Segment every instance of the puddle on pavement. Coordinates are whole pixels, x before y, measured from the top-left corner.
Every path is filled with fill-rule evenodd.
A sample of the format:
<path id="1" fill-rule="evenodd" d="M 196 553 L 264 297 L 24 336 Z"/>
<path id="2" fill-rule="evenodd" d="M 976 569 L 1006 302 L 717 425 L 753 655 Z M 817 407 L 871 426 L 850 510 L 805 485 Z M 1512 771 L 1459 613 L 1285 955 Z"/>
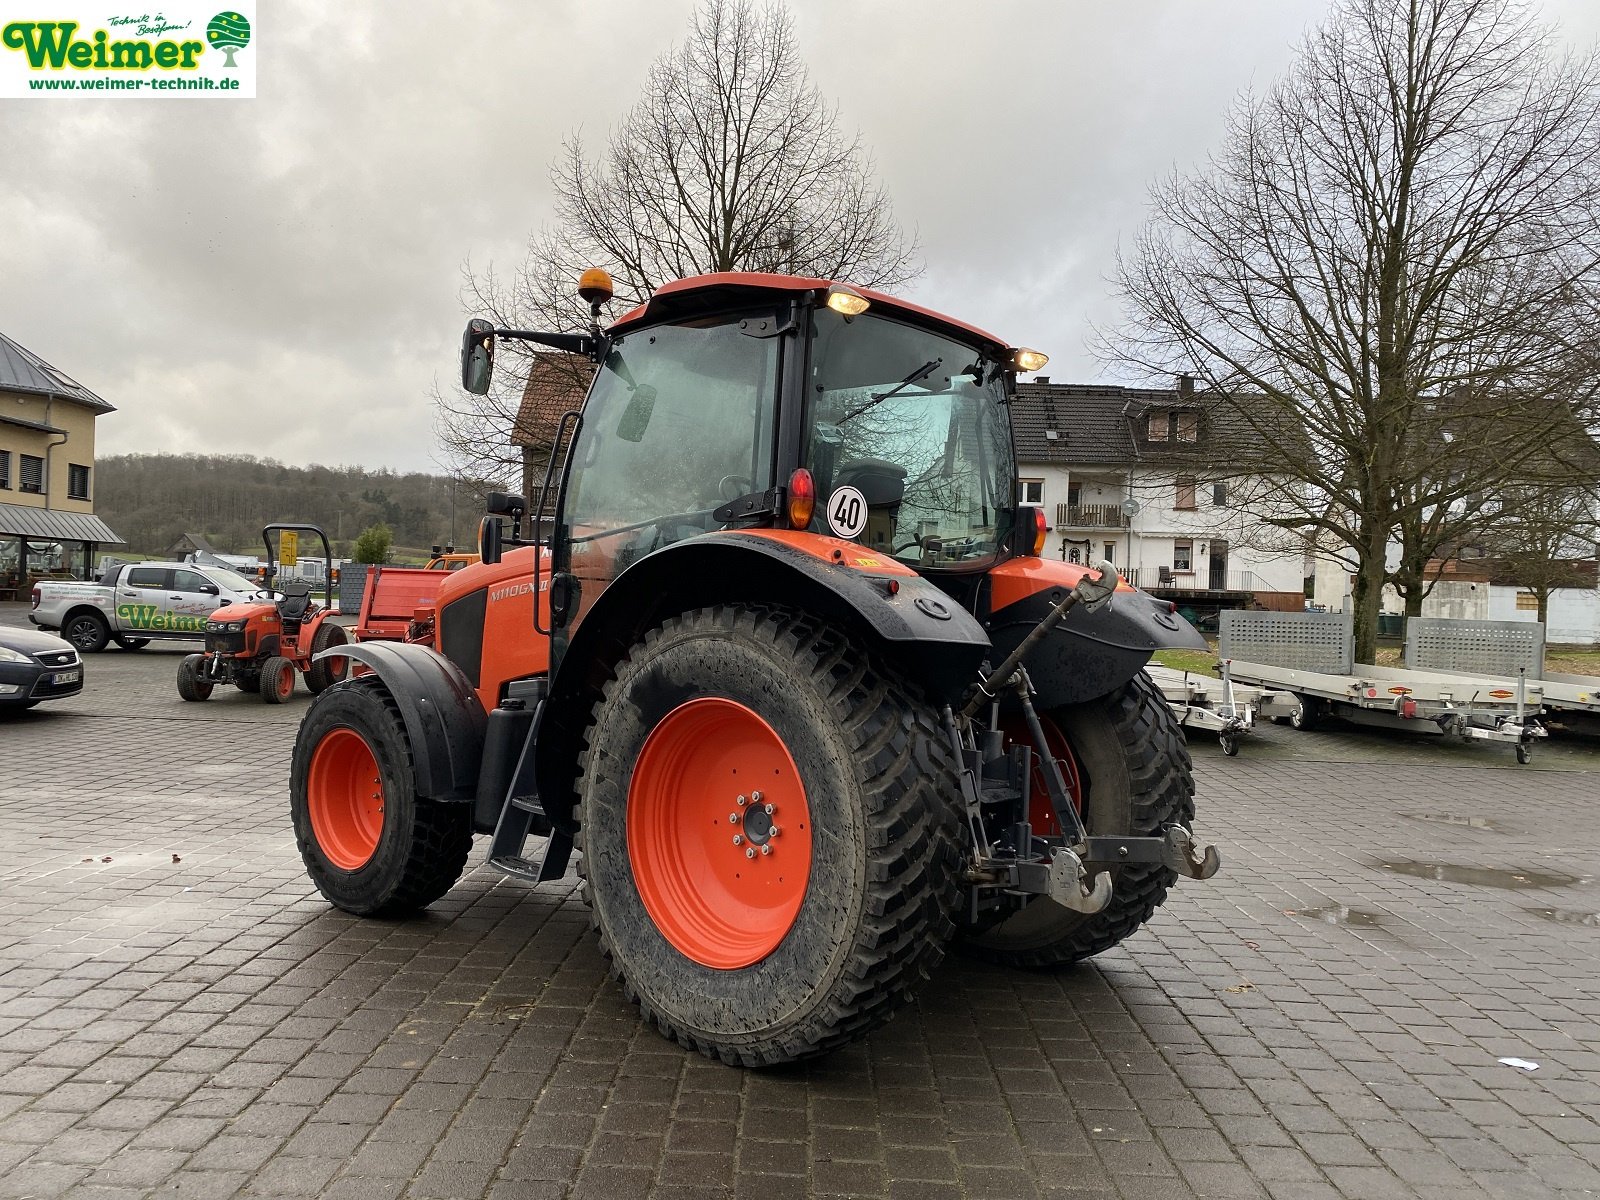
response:
<path id="1" fill-rule="evenodd" d="M 1406 860 L 1379 863 L 1380 870 L 1421 879 L 1513 890 L 1569 886 L 1582 882 L 1579 877 L 1557 872 L 1542 872 L 1519 868 L 1494 868 Z"/>
<path id="2" fill-rule="evenodd" d="M 1285 910 L 1286 915 L 1301 917 L 1315 920 L 1330 924 L 1358 927 L 1378 927 L 1384 923 L 1384 918 L 1380 914 L 1368 910 L 1354 909 L 1341 905 L 1328 905 L 1321 908 Z"/>
<path id="3" fill-rule="evenodd" d="M 1401 814 L 1411 819 L 1442 823 L 1490 831 L 1503 831 L 1505 827 L 1498 822 L 1489 818 L 1448 813 L 1432 813 L 1421 812 Z"/>
<path id="4" fill-rule="evenodd" d="M 1600 927 L 1600 913 L 1571 910 L 1539 908 L 1524 910 L 1533 915 L 1558 924 L 1575 925 L 1591 927 Z"/>

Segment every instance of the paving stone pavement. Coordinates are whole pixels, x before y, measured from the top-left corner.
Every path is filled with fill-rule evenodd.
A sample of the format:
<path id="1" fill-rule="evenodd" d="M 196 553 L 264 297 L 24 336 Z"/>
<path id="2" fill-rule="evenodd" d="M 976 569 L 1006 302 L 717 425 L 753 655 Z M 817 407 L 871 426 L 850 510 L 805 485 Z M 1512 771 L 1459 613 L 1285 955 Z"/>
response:
<path id="1" fill-rule="evenodd" d="M 1504 750 L 1416 745 L 1373 735 L 1266 731 L 1233 760 L 1196 741 L 1201 824 L 1224 848 L 1224 874 L 1180 889 L 1146 930 L 1091 965 L 1053 975 L 995 970 L 952 957 L 917 1004 L 864 1043 L 802 1068 L 744 1073 L 681 1051 L 643 1026 L 606 977 L 572 879 L 534 888 L 478 867 L 421 918 L 364 921 L 330 910 L 304 878 L 285 812 L 288 753 L 305 694 L 281 709 L 232 693 L 184 706 L 172 686 L 178 652 L 156 647 L 92 656 L 84 695 L 0 723 L 0 1197 L 711 1197 L 1272 1197 L 1278 1200 L 1600 1196 L 1600 867 L 1591 824 L 1600 807 L 1600 745 L 1541 745 L 1533 767 L 1517 768 Z M 1539 1063 L 1532 1073 L 1497 1062 L 1511 1055 Z"/>

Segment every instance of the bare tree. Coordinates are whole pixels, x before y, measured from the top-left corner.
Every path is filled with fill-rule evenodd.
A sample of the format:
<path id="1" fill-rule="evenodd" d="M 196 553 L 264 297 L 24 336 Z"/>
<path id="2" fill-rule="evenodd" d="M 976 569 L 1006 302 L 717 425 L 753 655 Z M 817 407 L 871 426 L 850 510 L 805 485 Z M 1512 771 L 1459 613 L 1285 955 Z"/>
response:
<path id="1" fill-rule="evenodd" d="M 1594 476 L 1587 488 L 1546 489 L 1527 487 L 1506 497 L 1480 546 L 1494 564 L 1494 581 L 1514 585 L 1530 591 L 1536 597 L 1538 621 L 1547 622 L 1550 596 L 1557 588 L 1595 588 L 1594 561 L 1600 529 L 1600 475 Z"/>
<path id="2" fill-rule="evenodd" d="M 759 7 L 751 0 L 705 0 L 691 19 L 685 40 L 654 62 L 639 100 L 595 159 L 575 132 L 552 167 L 556 221 L 531 236 L 526 257 L 510 278 L 467 267 L 463 297 L 470 312 L 503 324 L 570 332 L 586 327 L 588 311 L 574 296 L 575 280 L 585 267 L 602 265 L 612 273 L 621 309 L 641 303 L 664 281 L 714 271 L 762 271 L 844 280 L 879 288 L 902 284 L 920 273 L 915 242 L 899 226 L 860 140 L 840 131 L 837 108 L 823 98 L 797 54 L 791 18 L 780 2 Z M 513 360 L 503 362 L 497 389 L 484 398 L 452 390 L 437 397 L 439 434 L 445 458 L 482 473 L 517 460 L 509 445 L 522 373 Z M 508 357 L 523 352 L 519 343 L 500 347 Z"/>
<path id="3" fill-rule="evenodd" d="M 1335 550 L 1353 570 L 1357 657 L 1372 662 L 1387 548 L 1397 538 L 1421 561 L 1480 522 L 1479 498 L 1551 467 L 1544 452 L 1554 431 L 1591 421 L 1595 382 L 1587 344 L 1595 326 L 1600 168 L 1599 74 L 1594 56 L 1559 56 L 1523 0 L 1339 0 L 1327 24 L 1306 37 L 1291 71 L 1262 96 L 1246 96 L 1231 116 L 1225 144 L 1200 173 L 1174 175 L 1152 188 L 1152 217 L 1116 270 L 1128 320 L 1106 344 L 1113 356 L 1158 372 L 1192 371 L 1233 402 L 1238 418 L 1256 431 L 1264 453 L 1234 469 L 1286 482 L 1272 497 L 1271 518 Z"/>

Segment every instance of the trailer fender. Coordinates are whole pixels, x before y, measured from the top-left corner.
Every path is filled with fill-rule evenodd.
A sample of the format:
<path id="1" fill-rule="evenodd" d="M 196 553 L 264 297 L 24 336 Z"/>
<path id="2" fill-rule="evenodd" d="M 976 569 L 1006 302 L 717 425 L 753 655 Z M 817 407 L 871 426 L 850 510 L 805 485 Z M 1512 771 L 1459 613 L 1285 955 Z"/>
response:
<path id="1" fill-rule="evenodd" d="M 571 635 L 554 676 L 537 750 L 537 777 L 546 812 L 560 826 L 572 809 L 577 746 L 611 668 L 646 631 L 670 615 L 724 603 L 772 603 L 803 610 L 854 630 L 940 702 L 956 703 L 977 679 L 981 663 L 993 653 L 984 629 L 960 603 L 887 555 L 874 554 L 855 543 L 791 531 L 748 530 L 706 534 L 659 549 L 629 565 L 595 601 Z"/>
<path id="2" fill-rule="evenodd" d="M 398 706 L 411 746 L 417 795 L 433 800 L 471 802 L 475 798 L 482 754 L 486 717 L 472 686 L 458 666 L 428 647 L 403 643 L 369 642 L 336 646 L 317 654 L 312 661 L 338 657 L 360 662 L 377 674 Z"/>
<path id="3" fill-rule="evenodd" d="M 1208 642 L 1168 603 L 1135 588 L 1118 588 L 1109 604 L 1092 612 L 1081 605 L 1071 610 L 1056 629 L 1035 647 L 1024 663 L 1043 709 L 1078 703 L 1105 695 L 1131 680 L 1160 648 L 1208 649 Z M 1068 586 L 1044 587 L 991 612 L 987 626 L 998 656 L 1008 655 L 1068 591 Z"/>

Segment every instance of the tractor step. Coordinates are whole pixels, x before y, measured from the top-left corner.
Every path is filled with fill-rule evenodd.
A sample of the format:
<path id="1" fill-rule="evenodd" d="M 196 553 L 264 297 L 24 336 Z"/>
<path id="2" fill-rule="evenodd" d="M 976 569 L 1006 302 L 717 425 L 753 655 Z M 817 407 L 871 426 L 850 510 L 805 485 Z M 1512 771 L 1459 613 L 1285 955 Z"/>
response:
<path id="1" fill-rule="evenodd" d="M 525 857 L 518 853 L 497 855 L 492 854 L 488 861 L 490 866 L 506 875 L 536 883 L 547 882 L 564 876 L 573 845 L 571 835 L 555 829 L 550 835 L 543 854 L 535 858 Z"/>

